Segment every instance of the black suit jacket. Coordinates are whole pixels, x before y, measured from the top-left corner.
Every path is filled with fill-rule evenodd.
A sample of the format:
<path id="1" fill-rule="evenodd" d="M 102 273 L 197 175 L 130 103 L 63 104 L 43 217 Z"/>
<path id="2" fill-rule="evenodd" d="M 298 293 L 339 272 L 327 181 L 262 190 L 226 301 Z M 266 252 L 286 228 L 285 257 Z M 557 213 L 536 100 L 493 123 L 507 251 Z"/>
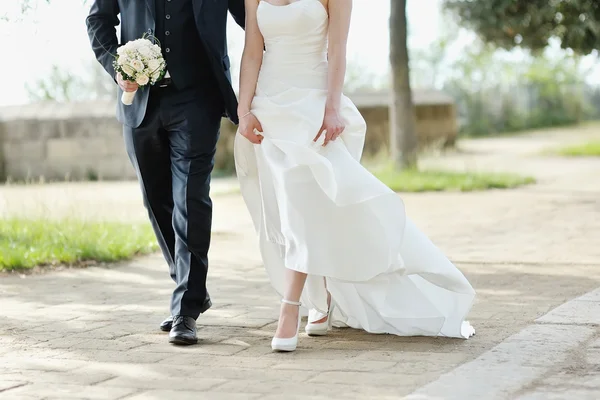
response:
<path id="1" fill-rule="evenodd" d="M 115 72 L 112 64 L 118 47 L 128 42 L 142 37 L 143 33 L 153 33 L 155 29 L 155 0 L 94 0 L 89 15 L 86 20 L 87 30 L 95 56 L 114 80 Z M 228 9 L 239 26 L 244 28 L 245 18 L 244 0 L 192 0 L 194 15 L 199 36 L 208 56 L 213 71 L 224 100 L 226 116 L 234 123 L 238 124 L 237 109 L 237 100 L 231 84 L 230 63 L 227 50 L 226 27 Z M 120 100 L 122 92 L 119 87 L 118 94 L 117 118 L 124 124 L 133 127 L 139 127 L 145 116 L 149 92 L 148 88 L 139 90 L 132 105 L 124 106 Z M 121 33 L 119 45 L 115 27 L 120 24 Z"/>

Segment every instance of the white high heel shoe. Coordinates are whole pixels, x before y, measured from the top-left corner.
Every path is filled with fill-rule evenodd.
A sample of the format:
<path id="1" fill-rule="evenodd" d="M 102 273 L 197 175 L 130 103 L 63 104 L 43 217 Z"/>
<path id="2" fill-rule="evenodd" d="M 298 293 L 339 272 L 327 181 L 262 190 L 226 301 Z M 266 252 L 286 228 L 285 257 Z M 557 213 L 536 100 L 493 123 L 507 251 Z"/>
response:
<path id="1" fill-rule="evenodd" d="M 327 316 L 327 320 L 323 322 L 319 323 L 310 322 L 310 320 L 319 320 L 323 318 L 323 315 L 317 311 L 311 309 L 309 312 L 309 321 L 305 327 L 305 331 L 308 336 L 322 336 L 326 335 L 328 331 L 332 329 L 332 313 L 335 307 L 336 306 L 332 298 L 326 316 Z M 313 318 L 312 319 L 311 314 L 316 314 L 318 315 Z"/>
<path id="2" fill-rule="evenodd" d="M 275 351 L 290 352 L 295 351 L 297 347 L 299 332 L 301 321 L 300 309 L 298 312 L 298 319 L 296 333 L 294 337 L 288 338 L 281 338 L 273 337 L 271 344 L 272 350 Z M 302 304 L 298 302 L 293 302 L 282 298 L 281 302 L 287 304 L 300 307 Z"/>

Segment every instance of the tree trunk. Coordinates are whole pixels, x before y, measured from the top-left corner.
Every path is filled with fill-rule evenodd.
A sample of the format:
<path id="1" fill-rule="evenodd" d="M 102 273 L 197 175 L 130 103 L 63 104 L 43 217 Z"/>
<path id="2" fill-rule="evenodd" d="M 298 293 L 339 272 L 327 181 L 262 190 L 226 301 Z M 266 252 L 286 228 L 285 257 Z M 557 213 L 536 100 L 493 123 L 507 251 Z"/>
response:
<path id="1" fill-rule="evenodd" d="M 390 59 L 392 70 L 392 103 L 390 108 L 391 146 L 391 154 L 396 168 L 407 168 L 416 167 L 417 161 L 417 139 L 415 114 L 410 83 L 409 58 L 407 42 L 407 29 L 406 6 L 407 0 L 391 0 L 390 25 Z"/>

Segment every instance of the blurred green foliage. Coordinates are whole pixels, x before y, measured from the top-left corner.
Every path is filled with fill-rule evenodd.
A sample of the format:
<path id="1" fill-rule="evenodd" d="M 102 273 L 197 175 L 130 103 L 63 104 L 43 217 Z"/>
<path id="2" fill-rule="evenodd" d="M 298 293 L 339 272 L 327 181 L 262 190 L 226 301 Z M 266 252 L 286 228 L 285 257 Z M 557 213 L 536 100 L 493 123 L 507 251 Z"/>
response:
<path id="1" fill-rule="evenodd" d="M 593 66 L 589 59 L 585 63 L 582 56 L 571 50 L 561 50 L 557 40 L 551 40 L 544 50 L 534 52 L 520 47 L 509 51 L 481 40 L 472 32 L 461 27 L 462 22 L 451 15 L 445 15 L 445 25 L 441 37 L 426 48 L 413 52 L 411 67 L 416 87 L 435 87 L 449 94 L 456 100 L 461 135 L 477 136 L 578 123 L 582 120 L 600 119 L 600 87 L 592 85 L 589 79 Z M 475 0 L 469 3 L 479 3 Z"/>
<path id="2" fill-rule="evenodd" d="M 75 101 L 82 101 L 96 99 L 113 99 L 115 96 L 115 87 L 114 83 L 96 60 L 91 60 L 87 62 L 88 67 L 84 75 L 79 74 L 75 74 L 56 65 L 52 66 L 49 74 L 31 82 L 25 83 L 25 89 L 30 100 L 34 102 L 45 101 L 52 101 L 65 103 Z"/>
<path id="3" fill-rule="evenodd" d="M 461 133 L 471 135 L 481 135 L 571 124 L 590 119 L 600 118 L 600 91 L 586 84 L 580 58 L 573 56 L 559 59 L 545 55 L 534 57 L 528 57 L 518 61 L 512 61 L 499 57 L 485 47 L 478 50 L 471 50 L 459 61 L 455 64 L 457 74 L 445 82 L 444 89 L 457 100 L 461 125 Z"/>
<path id="4" fill-rule="evenodd" d="M 446 9 L 456 14 L 460 19 L 462 26 L 473 30 L 485 41 L 509 49 L 518 45 L 534 50 L 543 50 L 552 38 L 558 38 L 563 49 L 571 49 L 580 54 L 588 54 L 600 47 L 600 1 L 596 0 L 444 0 Z"/>

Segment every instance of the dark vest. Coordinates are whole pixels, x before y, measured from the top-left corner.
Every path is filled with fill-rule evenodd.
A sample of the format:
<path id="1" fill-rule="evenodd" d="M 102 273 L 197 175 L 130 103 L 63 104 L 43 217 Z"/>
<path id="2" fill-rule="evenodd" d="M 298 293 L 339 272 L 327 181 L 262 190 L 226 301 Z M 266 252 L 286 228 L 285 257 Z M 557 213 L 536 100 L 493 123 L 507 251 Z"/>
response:
<path id="1" fill-rule="evenodd" d="M 200 40 L 193 13 L 192 0 L 156 0 L 156 27 L 155 36 L 160 42 L 170 76 L 176 89 L 181 90 L 201 86 L 207 88 L 217 88 L 206 52 Z"/>

